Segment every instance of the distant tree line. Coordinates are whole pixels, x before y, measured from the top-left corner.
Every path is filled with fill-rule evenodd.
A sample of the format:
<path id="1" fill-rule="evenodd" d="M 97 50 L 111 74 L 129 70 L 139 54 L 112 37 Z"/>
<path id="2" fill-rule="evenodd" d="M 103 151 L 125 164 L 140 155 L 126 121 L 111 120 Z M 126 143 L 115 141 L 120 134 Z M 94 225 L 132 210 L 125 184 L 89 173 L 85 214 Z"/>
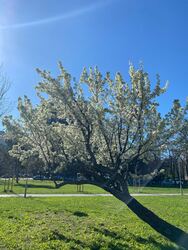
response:
<path id="1" fill-rule="evenodd" d="M 128 181 L 130 185 L 139 185 L 139 183 L 142 185 L 165 185 L 164 180 L 171 180 L 172 184 L 177 185 L 178 181 L 181 179 L 183 183 L 188 183 L 188 154 L 183 155 L 183 154 L 179 157 L 175 154 L 170 153 L 163 158 L 159 158 L 159 157 L 151 162 L 147 162 L 141 161 L 137 162 L 137 168 L 135 168 L 134 162 L 132 168 L 133 168 Z M 50 174 L 46 171 L 44 169 L 42 162 L 38 162 L 36 158 L 34 162 L 30 158 L 30 164 L 26 167 L 22 166 L 21 162 L 14 158 L 15 157 L 10 156 L 9 151 L 12 145 L 9 140 L 6 140 L 6 134 L 1 132 L 0 139 L 0 177 L 15 177 L 18 183 L 19 177 L 26 177 L 26 170 L 28 176 L 32 177 L 36 175 L 43 176 L 50 179 Z M 59 170 L 55 175 L 61 176 L 65 178 L 77 178 L 77 173 L 79 173 L 79 168 L 74 167 L 70 167 L 63 170 L 63 171 Z M 183 149 L 180 150 L 183 152 Z"/>

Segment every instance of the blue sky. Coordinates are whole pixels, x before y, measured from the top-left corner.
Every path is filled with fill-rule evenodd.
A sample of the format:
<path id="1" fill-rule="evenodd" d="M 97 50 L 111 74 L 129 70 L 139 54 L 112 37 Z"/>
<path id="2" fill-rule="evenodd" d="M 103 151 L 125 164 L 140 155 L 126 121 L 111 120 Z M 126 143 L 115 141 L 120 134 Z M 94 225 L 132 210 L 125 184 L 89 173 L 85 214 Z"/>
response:
<path id="1" fill-rule="evenodd" d="M 187 77 L 188 67 L 188 0 L 182 0 L 71 0 L 0 0 L 0 61 L 3 65 L 4 70 L 12 83 L 9 93 L 9 98 L 15 103 L 15 107 L 12 111 L 13 115 L 17 115 L 16 108 L 16 104 L 18 96 L 28 95 L 35 103 L 36 101 L 34 87 L 40 79 L 35 70 L 36 67 L 49 70 L 56 76 L 58 72 L 57 67 L 57 61 L 61 60 L 69 72 L 78 79 L 84 66 L 88 67 L 97 65 L 102 72 L 110 71 L 113 73 L 120 71 L 127 79 L 127 73 L 130 61 L 137 65 L 142 60 L 146 70 L 154 81 L 156 73 L 159 73 L 164 84 L 168 79 L 170 83 L 168 91 L 160 100 L 161 105 L 160 110 L 164 113 L 169 110 L 173 99 L 178 98 L 184 103 L 188 93 L 188 81 Z"/>

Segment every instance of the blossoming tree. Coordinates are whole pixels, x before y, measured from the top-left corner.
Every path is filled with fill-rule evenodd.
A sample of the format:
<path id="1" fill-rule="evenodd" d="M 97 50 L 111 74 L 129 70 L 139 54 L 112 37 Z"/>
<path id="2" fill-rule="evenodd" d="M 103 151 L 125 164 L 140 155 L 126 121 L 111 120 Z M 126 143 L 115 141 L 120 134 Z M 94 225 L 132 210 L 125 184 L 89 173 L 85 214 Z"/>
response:
<path id="1" fill-rule="evenodd" d="M 11 155 L 17 158 L 26 165 L 31 158 L 38 158 L 49 172 L 53 173 L 57 170 L 75 166 L 84 177 L 82 180 L 55 182 L 57 187 L 74 183 L 87 183 L 96 185 L 111 193 L 118 199 L 125 203 L 137 216 L 158 232 L 177 244 L 186 247 L 188 243 L 188 234 L 160 218 L 130 195 L 127 182 L 130 174 L 134 174 L 134 169 L 139 166 L 139 162 L 153 162 L 155 155 L 165 150 L 167 144 L 181 126 L 187 109 L 181 107 L 178 100 L 174 101 L 172 109 L 165 117 L 161 116 L 157 109 L 158 105 L 156 98 L 166 91 L 166 87 L 160 87 L 160 80 L 158 75 L 156 85 L 152 89 L 148 75 L 141 66 L 137 71 L 131 65 L 129 70 L 130 82 L 125 82 L 121 74 L 117 73 L 114 80 L 108 72 L 104 78 L 97 68 L 84 69 L 78 83 L 65 69 L 59 62 L 60 74 L 57 78 L 53 78 L 49 72 L 37 70 L 43 79 L 36 88 L 41 103 L 34 107 L 27 97 L 18 100 L 18 107 L 20 114 L 20 119 L 16 120 L 7 116 L 4 121 L 7 131 L 17 142 L 10 151 Z"/>

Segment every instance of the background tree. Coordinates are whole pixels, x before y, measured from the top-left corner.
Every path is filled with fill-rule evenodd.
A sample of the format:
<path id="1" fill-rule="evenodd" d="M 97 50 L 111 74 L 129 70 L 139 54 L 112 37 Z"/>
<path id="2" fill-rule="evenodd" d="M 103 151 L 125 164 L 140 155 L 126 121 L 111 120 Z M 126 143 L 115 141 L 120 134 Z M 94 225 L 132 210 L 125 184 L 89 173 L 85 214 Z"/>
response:
<path id="1" fill-rule="evenodd" d="M 182 140 L 182 145 L 183 151 L 182 149 L 183 156 L 184 170 L 183 168 L 184 175 L 183 173 L 184 179 L 185 180 L 187 180 L 188 182 L 188 120 L 186 120 L 185 123 L 185 129 L 183 131 L 182 136 L 183 142 Z"/>
<path id="2" fill-rule="evenodd" d="M 3 71 L 3 69 L 1 65 L 0 67 L 0 123 L 4 114 L 9 110 L 10 106 L 10 105 L 7 100 L 6 95 L 9 89 L 10 85 L 10 83 Z M 6 171 L 5 160 L 7 163 L 7 165 L 9 165 L 10 156 L 8 155 L 7 146 L 5 142 L 4 136 L 4 132 L 2 131 L 0 131 L 0 174 L 2 174 L 6 172 L 10 172 L 10 166 L 8 166 Z"/>
<path id="3" fill-rule="evenodd" d="M 180 164 L 179 166 L 179 170 L 177 171 L 180 179 L 187 180 L 188 180 L 188 121 L 187 119 L 188 118 L 184 119 L 182 128 L 183 129 L 179 130 L 176 140 L 176 148 L 173 149 L 174 153 L 177 157 L 175 158 L 178 158 Z"/>
<path id="4" fill-rule="evenodd" d="M 182 123 L 178 130 L 171 139 L 169 144 L 168 147 L 168 165 L 170 168 L 170 172 L 172 179 L 182 179 L 183 181 L 188 180 L 188 124 L 187 115 L 186 113 L 183 119 L 182 118 Z M 178 100 L 176 100 L 176 104 L 179 108 L 181 106 L 180 105 Z"/>
<path id="5" fill-rule="evenodd" d="M 71 168 L 75 167 L 86 178 L 81 181 L 64 181 L 56 184 L 57 187 L 74 183 L 87 183 L 96 185 L 104 189 L 126 204 L 136 215 L 157 231 L 179 245 L 186 247 L 188 243 L 188 235 L 180 229 L 164 221 L 130 195 L 127 182 L 129 176 L 143 167 L 142 163 L 154 163 L 157 155 L 161 154 L 181 126 L 187 109 L 182 107 L 175 101 L 171 110 L 165 117 L 161 116 L 157 109 L 158 105 L 156 98 L 166 91 L 166 87 L 161 89 L 159 75 L 155 86 L 152 90 L 148 75 L 141 66 L 137 71 L 131 64 L 129 71 L 130 83 L 125 82 L 121 74 L 117 72 L 114 81 L 108 72 L 103 78 L 97 67 L 88 71 L 84 69 L 78 83 L 59 63 L 60 75 L 54 79 L 49 72 L 37 70 L 43 79 L 37 87 L 37 93 L 40 99 L 40 104 L 34 107 L 28 98 L 19 99 L 18 106 L 20 113 L 20 120 L 15 120 L 10 117 L 3 119 L 7 132 L 15 136 L 17 142 L 11 150 L 11 155 L 23 161 L 34 155 L 39 158 L 51 173 L 61 169 Z M 157 170 L 158 164 L 152 168 Z"/>
<path id="6" fill-rule="evenodd" d="M 8 102 L 7 97 L 7 93 L 10 87 L 10 82 L 7 77 L 3 71 L 3 69 L 1 65 L 0 67 L 0 118 L 1 120 L 2 116 L 6 114 L 10 109 L 10 102 Z"/>

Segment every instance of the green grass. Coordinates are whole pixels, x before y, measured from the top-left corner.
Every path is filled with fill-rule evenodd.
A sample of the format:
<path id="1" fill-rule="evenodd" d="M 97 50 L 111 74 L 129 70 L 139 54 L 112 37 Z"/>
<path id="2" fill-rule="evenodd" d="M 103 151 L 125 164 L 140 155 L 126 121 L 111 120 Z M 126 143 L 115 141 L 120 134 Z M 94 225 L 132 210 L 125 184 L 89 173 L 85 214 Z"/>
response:
<path id="1" fill-rule="evenodd" d="M 56 189 L 54 183 L 51 181 L 30 180 L 29 180 L 28 185 L 28 193 L 35 194 L 41 193 L 42 194 L 64 194 L 77 193 L 77 186 L 75 185 L 66 185 L 60 188 Z M 84 193 L 89 193 L 93 194 L 98 193 L 107 193 L 102 189 L 93 185 L 84 185 Z M 24 193 L 25 183 L 25 181 L 20 181 L 18 184 L 14 183 L 13 192 L 16 193 Z M 3 186 L 4 180 L 1 180 L 0 183 L 0 193 L 3 194 L 4 192 L 4 184 Z"/>
<path id="2" fill-rule="evenodd" d="M 88 197 L 80 198 L 76 197 L 72 198 L 56 198 L 1 198 L 0 215 L 0 249 L 3 250 L 45 250 L 83 249 L 102 250 L 106 249 L 119 250 L 127 249 L 138 250 L 136 249 L 169 250 L 178 249 L 176 246 L 161 236 L 148 226 L 137 218 L 123 203 L 112 197 Z M 151 209 L 163 218 L 188 232 L 188 197 L 139 197 L 139 201 Z"/>
<path id="3" fill-rule="evenodd" d="M 163 193 L 161 194 L 165 193 L 170 194 L 176 193 L 178 194 L 180 193 L 180 189 L 179 188 L 171 187 L 139 187 L 141 188 L 135 187 L 130 187 L 129 189 L 131 193 L 137 193 L 150 194 Z M 188 188 L 184 188 L 183 191 L 186 194 L 188 194 Z"/>
<path id="4" fill-rule="evenodd" d="M 53 182 L 51 181 L 45 181 L 29 180 L 28 185 L 28 193 L 35 194 L 41 193 L 42 194 L 64 194 L 77 193 L 77 189 L 76 185 L 67 185 L 58 189 L 56 189 Z M 133 187 L 129 187 L 131 193 L 142 193 L 180 193 L 179 189 L 177 188 L 172 188 L 152 187 L 141 187 L 138 191 L 138 188 Z M 98 187 L 91 185 L 84 185 L 84 193 L 89 193 L 93 194 L 97 193 L 99 194 L 103 193 L 107 193 L 104 190 Z M 14 183 L 13 192 L 16 193 L 24 193 L 24 191 L 25 181 L 20 181 L 19 184 Z M 4 194 L 4 180 L 0 179 L 0 194 Z M 184 188 L 184 193 L 188 193 L 188 188 L 186 188 L 185 190 Z"/>

